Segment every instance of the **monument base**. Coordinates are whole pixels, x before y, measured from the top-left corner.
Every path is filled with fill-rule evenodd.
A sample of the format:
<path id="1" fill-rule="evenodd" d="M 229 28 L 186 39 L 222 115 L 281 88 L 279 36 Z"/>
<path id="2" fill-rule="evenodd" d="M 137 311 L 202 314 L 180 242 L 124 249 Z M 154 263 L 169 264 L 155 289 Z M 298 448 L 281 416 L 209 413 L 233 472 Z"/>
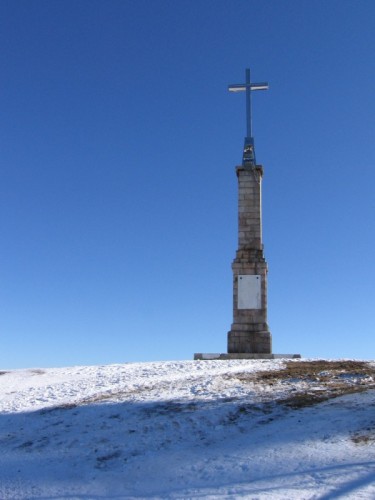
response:
<path id="1" fill-rule="evenodd" d="M 237 359 L 250 360 L 273 359 L 300 359 L 302 355 L 298 354 L 286 354 L 254 353 L 194 353 L 194 360 L 233 360 Z"/>
<path id="2" fill-rule="evenodd" d="M 256 323 L 254 324 L 233 324 L 231 331 L 228 332 L 228 338 L 227 351 L 231 354 L 241 353 L 258 354 L 272 354 L 272 336 L 266 323 L 260 324 Z"/>

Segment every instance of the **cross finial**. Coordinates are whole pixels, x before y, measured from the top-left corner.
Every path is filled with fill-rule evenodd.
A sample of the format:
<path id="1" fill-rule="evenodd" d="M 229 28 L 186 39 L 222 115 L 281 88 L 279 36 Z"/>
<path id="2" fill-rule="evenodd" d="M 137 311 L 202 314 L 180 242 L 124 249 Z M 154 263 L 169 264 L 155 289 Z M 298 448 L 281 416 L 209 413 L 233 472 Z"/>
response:
<path id="1" fill-rule="evenodd" d="M 243 157 L 243 164 L 247 163 L 256 164 L 255 157 L 254 140 L 252 136 L 251 104 L 251 91 L 258 90 L 267 90 L 269 87 L 268 83 L 264 82 L 260 83 L 251 83 L 250 76 L 250 69 L 246 69 L 246 82 L 243 84 L 232 84 L 228 86 L 228 90 L 233 92 L 246 91 L 246 112 L 247 134 L 245 138 L 245 143 Z"/>

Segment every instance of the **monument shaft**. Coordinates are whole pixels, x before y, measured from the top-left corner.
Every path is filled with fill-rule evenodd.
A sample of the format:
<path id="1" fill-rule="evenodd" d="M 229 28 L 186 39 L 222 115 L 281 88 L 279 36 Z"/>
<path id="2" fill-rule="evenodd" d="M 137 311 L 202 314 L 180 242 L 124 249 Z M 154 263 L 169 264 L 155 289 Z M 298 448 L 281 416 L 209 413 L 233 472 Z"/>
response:
<path id="1" fill-rule="evenodd" d="M 247 353 L 270 354 L 272 350 L 271 337 L 267 322 L 267 264 L 263 255 L 262 230 L 261 186 L 263 173 L 263 168 L 259 165 L 243 165 L 236 168 L 238 180 L 238 249 L 232 265 L 233 275 L 233 323 L 228 334 L 228 353 Z"/>

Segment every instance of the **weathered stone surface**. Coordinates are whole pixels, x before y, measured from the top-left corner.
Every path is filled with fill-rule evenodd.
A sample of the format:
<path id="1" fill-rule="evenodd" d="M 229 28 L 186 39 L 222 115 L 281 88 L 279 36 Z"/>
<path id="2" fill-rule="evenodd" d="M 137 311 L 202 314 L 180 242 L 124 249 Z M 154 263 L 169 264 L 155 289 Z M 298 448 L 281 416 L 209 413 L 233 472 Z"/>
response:
<path id="1" fill-rule="evenodd" d="M 263 169 L 260 165 L 251 168 L 240 166 L 236 168 L 238 180 L 238 249 L 232 265 L 233 275 L 233 323 L 228 334 L 228 354 L 257 354 L 266 355 L 272 353 L 272 339 L 267 322 L 267 264 L 263 255 L 261 205 L 261 184 Z M 238 277 L 242 275 L 259 275 L 261 280 L 261 309 L 238 309 Z"/>

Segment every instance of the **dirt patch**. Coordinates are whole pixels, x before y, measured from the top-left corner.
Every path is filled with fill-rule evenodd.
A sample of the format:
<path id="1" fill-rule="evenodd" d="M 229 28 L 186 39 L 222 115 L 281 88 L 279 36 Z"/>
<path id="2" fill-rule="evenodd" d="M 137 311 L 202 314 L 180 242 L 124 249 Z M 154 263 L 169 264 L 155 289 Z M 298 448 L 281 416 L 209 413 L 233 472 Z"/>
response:
<path id="1" fill-rule="evenodd" d="M 373 444 L 375 441 L 375 429 L 373 428 L 368 428 L 363 431 L 355 434 L 351 436 L 351 439 L 354 444 L 359 445 L 366 445 Z"/>
<path id="2" fill-rule="evenodd" d="M 42 375 L 46 373 L 44 370 L 40 369 L 34 369 L 30 370 L 31 373 L 35 375 Z"/>
<path id="3" fill-rule="evenodd" d="M 65 403 L 67 404 L 63 404 L 49 408 L 45 408 L 38 411 L 40 415 L 44 415 L 62 411 L 71 410 L 77 408 L 78 405 L 74 403 Z"/>
<path id="4" fill-rule="evenodd" d="M 284 369 L 258 373 L 256 377 L 259 381 L 287 379 L 316 380 L 320 381 L 324 380 L 328 380 L 339 375 L 347 374 L 361 376 L 375 377 L 375 369 L 368 363 L 360 361 L 333 361 L 318 360 L 314 361 L 298 362 L 287 361 Z"/>
<path id="5" fill-rule="evenodd" d="M 310 406 L 341 396 L 356 393 L 363 392 L 367 390 L 366 388 L 362 387 L 353 387 L 342 385 L 344 386 L 334 387 L 336 388 L 328 387 L 320 392 L 306 392 L 298 393 L 292 396 L 283 399 L 279 399 L 279 403 L 294 409 L 297 409 Z"/>
<path id="6" fill-rule="evenodd" d="M 99 456 L 96 459 L 96 468 L 101 469 L 106 468 L 107 464 L 112 461 L 120 458 L 122 453 L 118 450 L 111 453 L 105 455 Z"/>
<path id="7" fill-rule="evenodd" d="M 79 405 L 86 405 L 111 401 L 117 401 L 125 398 L 131 394 L 137 391 L 127 391 L 122 390 L 120 391 L 110 391 L 96 394 L 85 398 L 79 401 Z"/>
<path id="8" fill-rule="evenodd" d="M 16 449 L 27 449 L 33 446 L 34 442 L 30 440 L 28 441 L 27 441 L 16 447 Z"/>
<path id="9" fill-rule="evenodd" d="M 364 391 L 375 388 L 375 367 L 371 363 L 360 361 L 346 360 L 335 361 L 318 360 L 314 361 L 287 361 L 282 369 L 254 373 L 256 374 L 244 372 L 231 375 L 244 383 L 251 383 L 271 387 L 274 391 L 274 400 L 281 404 L 296 409 L 314 405 L 335 397 Z M 278 397 L 278 390 L 282 391 L 288 387 L 293 386 L 294 394 L 284 399 L 281 393 Z"/>
<path id="10" fill-rule="evenodd" d="M 292 381 L 293 382 L 306 380 L 310 382 L 312 381 L 325 382 L 333 380 L 339 380 L 350 379 L 373 381 L 375 380 L 375 368 L 370 363 L 359 361 L 330 361 L 319 360 L 315 361 L 297 362 L 290 361 L 285 363 L 285 367 L 278 370 L 273 370 L 255 373 L 241 372 L 229 376 L 234 377 L 243 382 L 264 382 L 270 384 L 285 381 L 283 382 Z"/>

